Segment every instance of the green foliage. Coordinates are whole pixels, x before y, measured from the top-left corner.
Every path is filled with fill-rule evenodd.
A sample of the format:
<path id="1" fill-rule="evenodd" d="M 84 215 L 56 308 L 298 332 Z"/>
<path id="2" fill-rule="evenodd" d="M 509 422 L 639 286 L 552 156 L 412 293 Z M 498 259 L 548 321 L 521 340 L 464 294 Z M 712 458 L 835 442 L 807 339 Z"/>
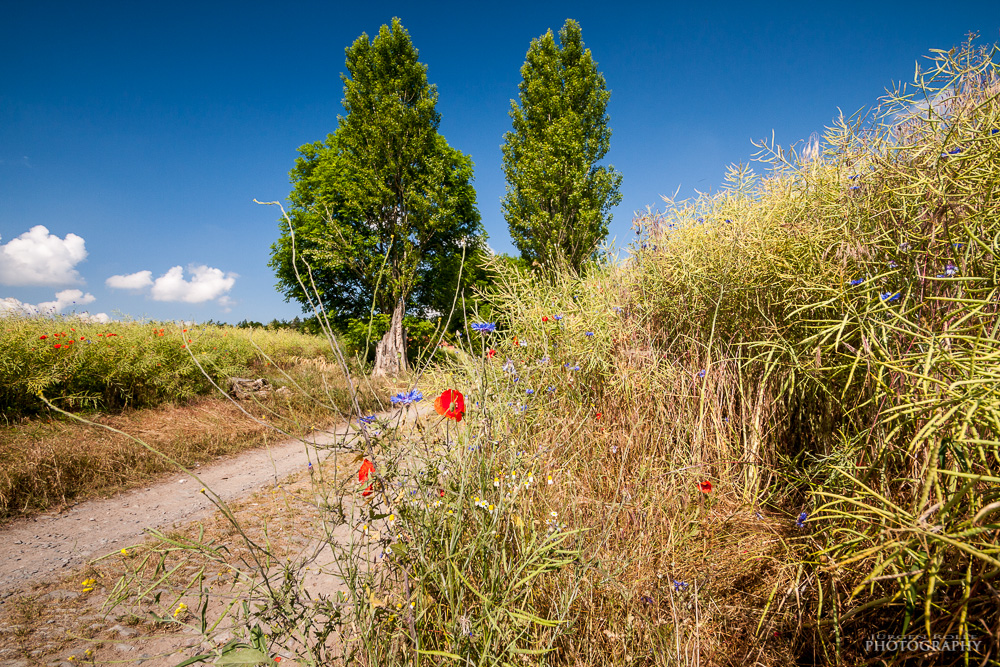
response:
<path id="1" fill-rule="evenodd" d="M 503 166 L 508 185 L 502 205 L 515 244 L 529 263 L 548 269 L 567 267 L 578 273 L 584 262 L 595 257 L 599 245 L 607 235 L 611 208 L 621 201 L 619 189 L 622 178 L 612 167 L 597 166 L 608 150 L 611 136 L 606 108 L 610 94 L 589 49 L 584 49 L 579 23 L 568 19 L 559 33 L 558 46 L 551 31 L 532 41 L 521 71 L 520 104 L 512 101 L 510 115 L 513 121 L 513 131 L 506 134 L 503 149 Z"/>
<path id="2" fill-rule="evenodd" d="M 269 364 L 285 365 L 300 357 L 333 358 L 322 338 L 286 331 L 248 331 L 232 327 L 208 325 L 186 327 L 164 322 L 133 322 L 89 323 L 78 319 L 8 318 L 0 319 L 0 410 L 7 419 L 30 415 L 44 408 L 37 396 L 40 391 L 66 409 L 89 408 L 116 411 L 185 400 L 215 390 L 188 354 L 190 349 L 215 382 L 225 385 L 227 377 L 251 375 Z M 263 358 L 257 346 L 271 361 Z"/>
<path id="3" fill-rule="evenodd" d="M 287 224 L 283 221 L 280 239 L 273 245 L 270 265 L 276 270 L 279 290 L 311 311 L 310 300 L 295 276 L 296 267 L 305 279 L 309 294 L 314 287 L 333 318 L 341 323 L 349 319 L 367 319 L 373 304 L 377 313 L 391 313 L 400 299 L 421 312 L 449 312 L 456 285 L 475 281 L 486 243 L 472 185 L 473 169 L 471 158 L 450 147 L 438 131 L 441 115 L 436 111 L 437 87 L 428 84 L 425 65 L 418 62 L 416 49 L 398 18 L 391 26 L 383 26 L 371 43 L 364 33 L 346 50 L 348 75 L 343 75 L 346 115 L 339 118 L 338 129 L 323 141 L 305 145 L 290 175 L 293 185 L 289 215 L 295 232 L 295 248 Z"/>

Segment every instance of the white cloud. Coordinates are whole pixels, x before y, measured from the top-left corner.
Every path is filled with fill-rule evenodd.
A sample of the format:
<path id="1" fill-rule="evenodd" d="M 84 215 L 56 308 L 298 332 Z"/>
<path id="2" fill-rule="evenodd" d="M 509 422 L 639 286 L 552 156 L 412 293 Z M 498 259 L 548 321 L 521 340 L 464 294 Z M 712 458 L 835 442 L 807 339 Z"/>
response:
<path id="1" fill-rule="evenodd" d="M 167 273 L 156 279 L 152 286 L 151 295 L 154 300 L 193 303 L 199 303 L 216 299 L 224 306 L 230 303 L 226 295 L 233 286 L 238 275 L 234 273 L 224 273 L 219 269 L 201 265 L 188 267 L 192 276 L 191 280 L 184 280 L 184 269 L 180 266 L 172 267 Z"/>
<path id="2" fill-rule="evenodd" d="M 38 311 L 36 306 L 30 304 L 26 304 L 12 297 L 0 299 L 0 317 L 22 315 L 36 315 Z"/>
<path id="3" fill-rule="evenodd" d="M 132 274 L 122 275 L 114 275 L 106 279 L 105 283 L 109 288 L 138 290 L 153 285 L 152 272 L 147 270 L 143 270 Z"/>
<path id="4" fill-rule="evenodd" d="M 228 296 L 223 296 L 218 299 L 217 303 L 222 307 L 223 312 L 228 313 L 232 311 L 232 306 L 236 303 L 233 299 Z"/>
<path id="5" fill-rule="evenodd" d="M 54 301 L 43 302 L 36 305 L 22 302 L 14 298 L 0 299 L 0 317 L 4 316 L 21 315 L 30 316 L 59 314 L 69 306 L 87 304 L 96 300 L 92 294 L 73 289 L 56 292 Z M 107 322 L 111 319 L 104 313 L 92 316 L 86 315 L 81 317 L 99 318 L 91 321 Z"/>
<path id="6" fill-rule="evenodd" d="M 69 306 L 77 304 L 83 305 L 95 301 L 95 297 L 89 293 L 85 293 L 76 289 L 69 289 L 55 293 L 56 300 L 54 301 L 39 303 L 37 307 L 39 311 L 46 314 L 51 313 L 60 313 Z"/>
<path id="7" fill-rule="evenodd" d="M 93 323 L 107 323 L 111 321 L 111 317 L 106 314 L 102 312 L 92 315 L 84 313 L 79 316 L 82 321 Z"/>
<path id="8" fill-rule="evenodd" d="M 83 282 L 74 267 L 87 257 L 84 239 L 69 232 L 64 240 L 49 232 L 45 226 L 37 225 L 4 245 L 0 245 L 0 284 L 13 286 L 81 284 Z"/>

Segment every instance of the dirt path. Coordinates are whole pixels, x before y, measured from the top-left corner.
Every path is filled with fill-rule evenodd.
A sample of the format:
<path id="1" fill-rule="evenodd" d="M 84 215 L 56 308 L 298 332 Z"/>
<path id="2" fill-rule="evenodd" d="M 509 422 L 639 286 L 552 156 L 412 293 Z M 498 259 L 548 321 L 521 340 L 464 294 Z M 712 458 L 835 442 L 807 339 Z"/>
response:
<path id="1" fill-rule="evenodd" d="M 344 435 L 353 432 L 345 423 L 332 430 L 315 433 L 305 438 L 307 445 L 297 439 L 251 451 L 192 470 L 202 482 L 184 474 L 175 474 L 146 488 L 128 491 L 111 498 L 83 502 L 62 513 L 47 513 L 13 522 L 0 530 L 0 602 L 33 583 L 46 580 L 82 565 L 91 559 L 144 540 L 145 528 L 161 528 L 203 519 L 216 509 L 200 490 L 203 485 L 228 502 L 247 496 L 253 491 L 274 485 L 287 476 L 307 469 L 308 465 L 327 456 L 327 446 L 344 444 Z"/>

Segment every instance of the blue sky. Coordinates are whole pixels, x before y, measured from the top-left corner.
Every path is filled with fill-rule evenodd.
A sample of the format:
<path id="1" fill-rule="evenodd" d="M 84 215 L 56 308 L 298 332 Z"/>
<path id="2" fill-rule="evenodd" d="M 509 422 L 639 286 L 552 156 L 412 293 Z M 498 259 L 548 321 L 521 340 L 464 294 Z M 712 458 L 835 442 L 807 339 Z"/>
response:
<path id="1" fill-rule="evenodd" d="M 576 18 L 610 90 L 611 149 L 605 161 L 623 173 L 622 202 L 614 211 L 610 237 L 627 246 L 633 212 L 662 206 L 661 196 L 719 189 L 727 164 L 749 161 L 755 150 L 750 141 L 772 136 L 782 145 L 800 142 L 829 125 L 840 109 L 849 114 L 875 102 L 893 82 L 912 80 L 914 65 L 931 50 L 960 44 L 970 30 L 980 33 L 982 44 L 999 41 L 1000 15 L 993 2 L 927 3 L 637 3 L 525 2 L 481 3 L 256 3 L 67 3 L 52 1 L 9 4 L 0 23 L 0 307 L 21 304 L 118 316 L 229 321 L 291 318 L 300 313 L 299 305 L 282 301 L 266 261 L 278 235 L 277 210 L 252 201 L 284 200 L 291 188 L 287 177 L 302 144 L 322 139 L 335 129 L 343 92 L 344 51 L 363 31 L 372 36 L 395 16 L 400 17 L 439 91 L 440 130 L 450 144 L 474 159 L 479 209 L 493 249 L 515 254 L 499 204 L 505 190 L 500 147 L 529 41 Z"/>

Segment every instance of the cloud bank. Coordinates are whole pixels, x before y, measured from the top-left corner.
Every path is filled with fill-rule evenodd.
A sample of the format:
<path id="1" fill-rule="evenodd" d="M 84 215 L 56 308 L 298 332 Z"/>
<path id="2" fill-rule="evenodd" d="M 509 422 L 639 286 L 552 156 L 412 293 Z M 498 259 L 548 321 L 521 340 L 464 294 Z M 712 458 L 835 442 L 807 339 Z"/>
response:
<path id="1" fill-rule="evenodd" d="M 61 290 L 55 294 L 55 300 L 36 304 L 25 303 L 11 297 L 0 299 L 0 317 L 22 315 L 20 316 L 58 315 L 71 306 L 88 304 L 96 300 L 92 294 L 75 289 Z M 82 319 L 93 322 L 108 322 L 111 318 L 105 313 L 99 313 L 92 316 L 85 312 L 77 316 Z"/>
<path id="2" fill-rule="evenodd" d="M 63 239 L 53 234 L 43 225 L 37 225 L 4 245 L 0 245 L 0 284 L 12 286 L 52 286 L 84 283 L 74 267 L 87 257 L 84 238 L 70 233 Z"/>

